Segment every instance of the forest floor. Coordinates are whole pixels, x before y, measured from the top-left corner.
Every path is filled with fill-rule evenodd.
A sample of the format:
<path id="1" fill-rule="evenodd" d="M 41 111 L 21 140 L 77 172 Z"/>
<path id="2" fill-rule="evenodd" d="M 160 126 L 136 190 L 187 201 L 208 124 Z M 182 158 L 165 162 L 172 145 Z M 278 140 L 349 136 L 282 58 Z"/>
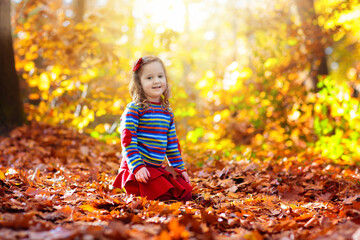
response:
<path id="1" fill-rule="evenodd" d="M 208 161 L 200 168 L 192 166 L 188 167 L 196 198 L 191 201 L 183 202 L 170 201 L 166 202 L 152 201 L 132 196 L 127 196 L 122 190 L 110 188 L 119 167 L 120 146 L 108 145 L 63 127 L 54 127 L 33 123 L 32 125 L 18 128 L 11 132 L 10 137 L 0 137 L 0 239 L 7 239 L 152 239 L 244 239 L 251 240 L 274 239 L 360 239 L 360 177 L 359 166 L 336 165 L 325 159 L 300 153 L 290 157 L 285 157 L 278 161 L 257 163 L 246 161 Z M 197 153 L 204 156 L 210 153 Z"/>

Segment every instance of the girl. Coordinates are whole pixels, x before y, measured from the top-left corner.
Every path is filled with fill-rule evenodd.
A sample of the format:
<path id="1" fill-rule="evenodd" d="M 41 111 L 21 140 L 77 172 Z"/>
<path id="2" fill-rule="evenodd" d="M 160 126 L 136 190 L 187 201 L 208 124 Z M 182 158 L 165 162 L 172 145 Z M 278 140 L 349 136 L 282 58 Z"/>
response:
<path id="1" fill-rule="evenodd" d="M 123 148 L 122 154 L 123 158 L 118 175 L 113 184 L 114 187 L 125 188 L 127 193 L 145 197 L 150 200 L 158 199 L 161 200 L 182 200 L 186 201 L 192 198 L 191 192 L 190 179 L 185 169 L 175 128 L 174 121 L 174 116 L 170 109 L 168 100 L 170 93 L 166 71 L 163 63 L 158 57 L 150 56 L 145 56 L 136 61 L 133 68 L 133 75 L 130 84 L 130 93 L 133 100 L 127 107 L 121 118 L 121 141 Z M 167 156 L 170 164 L 179 175 L 177 178 L 162 166 L 165 156 Z"/>

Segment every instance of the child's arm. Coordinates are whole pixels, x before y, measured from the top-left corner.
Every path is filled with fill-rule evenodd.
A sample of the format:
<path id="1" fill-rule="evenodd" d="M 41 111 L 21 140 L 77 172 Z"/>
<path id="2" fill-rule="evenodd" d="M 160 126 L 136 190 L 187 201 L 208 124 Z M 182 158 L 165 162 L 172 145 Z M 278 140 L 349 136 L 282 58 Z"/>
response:
<path id="1" fill-rule="evenodd" d="M 167 148 L 166 152 L 169 162 L 170 165 L 178 170 L 183 171 L 185 171 L 184 163 L 181 154 L 177 136 L 174 121 L 174 116 L 172 112 L 171 114 L 170 127 L 167 134 Z"/>
<path id="2" fill-rule="evenodd" d="M 122 117 L 122 123 L 121 141 L 124 149 L 126 160 L 130 169 L 134 175 L 138 171 L 145 166 L 138 149 L 137 140 L 137 131 L 139 119 L 139 109 L 134 103 L 130 103 L 127 107 Z"/>

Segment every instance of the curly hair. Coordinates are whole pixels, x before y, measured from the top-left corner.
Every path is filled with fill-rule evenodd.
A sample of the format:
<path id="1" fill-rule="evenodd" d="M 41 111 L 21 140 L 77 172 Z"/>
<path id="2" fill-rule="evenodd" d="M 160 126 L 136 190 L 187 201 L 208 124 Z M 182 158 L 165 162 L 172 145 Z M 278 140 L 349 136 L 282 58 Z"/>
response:
<path id="1" fill-rule="evenodd" d="M 132 73 L 132 77 L 130 81 L 129 88 L 130 94 L 135 104 L 145 108 L 145 109 L 148 108 L 150 103 L 146 96 L 144 91 L 141 85 L 140 75 L 142 74 L 143 66 L 156 61 L 160 63 L 161 64 L 164 71 L 165 76 L 166 80 L 166 88 L 162 96 L 161 97 L 161 106 L 171 112 L 169 100 L 170 94 L 170 90 L 168 82 L 168 78 L 166 70 L 164 64 L 161 59 L 155 56 L 144 56 L 143 58 L 142 56 L 142 61 L 140 62 L 140 66 Z M 137 60 L 134 65 L 139 64 Z"/>

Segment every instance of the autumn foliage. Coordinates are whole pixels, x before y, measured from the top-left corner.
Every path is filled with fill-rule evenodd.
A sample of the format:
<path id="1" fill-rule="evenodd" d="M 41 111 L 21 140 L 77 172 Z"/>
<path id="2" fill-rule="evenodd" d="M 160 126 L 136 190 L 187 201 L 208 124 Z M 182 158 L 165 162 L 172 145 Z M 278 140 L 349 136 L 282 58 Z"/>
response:
<path id="1" fill-rule="evenodd" d="M 27 119 L 69 126 L 113 144 L 119 141 L 117 129 L 120 115 L 129 101 L 128 86 L 130 67 L 136 56 L 147 54 L 159 55 L 164 60 L 169 72 L 173 95 L 171 101 L 177 120 L 178 132 L 183 145 L 190 141 L 195 148 L 230 151 L 238 146 L 241 153 L 249 146 L 256 146 L 263 150 L 278 149 L 292 151 L 306 148 L 336 161 L 357 162 L 360 156 L 359 137 L 359 125 L 354 123 L 360 120 L 359 102 L 356 97 L 359 86 L 358 40 L 358 19 L 353 17 L 359 7 L 355 0 L 337 4 L 316 0 L 314 17 L 307 19 L 302 17 L 313 12 L 312 7 L 296 1 L 297 12 L 289 11 L 295 7 L 290 2 L 279 0 L 277 4 L 268 6 L 268 13 L 260 18 L 247 14 L 242 19 L 238 16 L 244 9 L 236 5 L 237 12 L 230 10 L 230 5 L 208 5 L 229 10 L 232 21 L 245 21 L 241 28 L 228 28 L 230 20 L 218 12 L 208 16 L 208 21 L 222 20 L 214 25 L 221 33 L 201 25 L 197 33 L 192 31 L 189 25 L 183 36 L 173 29 L 146 22 L 131 14 L 133 8 L 139 7 L 135 3 L 125 2 L 120 5 L 110 2 L 107 7 L 91 11 L 79 21 L 70 5 L 63 5 L 62 1 L 22 1 L 15 5 L 13 22 L 15 37 L 16 68 L 21 77 L 26 94 Z M 239 49 L 225 48 L 220 51 L 214 51 L 221 40 L 229 46 L 246 46 L 247 54 L 237 55 Z M 330 69 L 327 77 L 323 76 L 316 78 L 324 58 L 329 67 L 341 63 L 338 68 Z M 238 35 L 236 40 L 226 40 L 226 36 L 234 31 Z M 205 7 L 200 3 L 187 3 L 189 7 Z M 348 45 L 356 50 L 339 55 L 340 51 L 346 51 Z M 205 34 L 206 41 L 199 40 L 199 33 Z M 344 58 L 345 54 L 352 54 L 353 59 Z M 148 37 L 142 38 L 137 35 L 139 31 Z"/>
<path id="2" fill-rule="evenodd" d="M 127 195 L 122 190 L 110 188 L 119 166 L 119 147 L 115 145 L 108 145 L 63 127 L 54 127 L 33 123 L 32 125 L 15 129 L 8 138 L 0 138 L 0 196 L 1 206 L 0 233 L 3 239 L 72 239 L 93 237 L 97 239 L 249 239 L 292 239 L 314 239 L 322 236 L 325 239 L 337 239 L 340 235 L 348 239 L 359 235 L 360 179 L 358 168 L 335 165 L 325 159 L 310 155 L 292 155 L 277 161 L 232 161 L 224 156 L 220 161 L 210 160 L 201 168 L 190 165 L 189 170 L 194 188 L 194 199 L 185 203 L 173 201 L 164 202 L 152 201 Z M 200 153 L 197 157 L 207 158 L 207 153 Z M 193 156 L 186 155 L 187 160 Z"/>
<path id="3" fill-rule="evenodd" d="M 333 1 L 317 0 L 289 1 L 195 1 L 164 1 L 166 9 L 147 7 L 162 10 L 160 16 L 179 19 L 176 11 L 180 11 L 184 20 L 182 26 L 147 15 L 145 6 L 141 11 L 137 1 L 106 1 L 100 8 L 97 1 L 89 1 L 85 10 L 74 8 L 76 1 L 12 0 L 12 23 L 16 71 L 19 76 L 29 125 L 14 129 L 9 136 L 0 137 L 0 236 L 9 239 L 249 239 L 360 239 L 360 183 L 359 166 L 360 156 L 360 112 L 359 103 L 360 81 L 360 29 L 358 1 Z M 131 101 L 128 89 L 132 63 L 138 57 L 151 54 L 163 59 L 169 75 L 172 93 L 170 101 L 175 117 L 177 131 L 194 189 L 194 199 L 185 203 L 152 201 L 127 195 L 120 189 L 112 189 L 111 184 L 120 165 L 119 119 L 127 103 Z M 141 4 L 155 2 L 144 0 Z"/>

